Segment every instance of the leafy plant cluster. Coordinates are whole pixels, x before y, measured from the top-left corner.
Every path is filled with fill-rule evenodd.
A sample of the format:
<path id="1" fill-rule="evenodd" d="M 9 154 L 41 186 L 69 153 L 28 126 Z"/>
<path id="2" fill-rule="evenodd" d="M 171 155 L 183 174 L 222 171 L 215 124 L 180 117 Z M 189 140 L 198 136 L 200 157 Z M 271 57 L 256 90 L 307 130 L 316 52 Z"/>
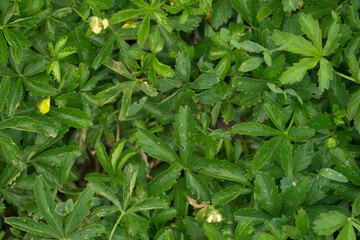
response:
<path id="1" fill-rule="evenodd" d="M 184 239 L 283 240 L 287 239 L 354 240 L 360 237 L 360 144 L 360 74 L 359 59 L 360 35 L 359 0 L 82 0 L 0 0 L 0 202 L 1 226 L 0 239 L 56 239 L 67 240 L 96 239 L 179 240 Z"/>

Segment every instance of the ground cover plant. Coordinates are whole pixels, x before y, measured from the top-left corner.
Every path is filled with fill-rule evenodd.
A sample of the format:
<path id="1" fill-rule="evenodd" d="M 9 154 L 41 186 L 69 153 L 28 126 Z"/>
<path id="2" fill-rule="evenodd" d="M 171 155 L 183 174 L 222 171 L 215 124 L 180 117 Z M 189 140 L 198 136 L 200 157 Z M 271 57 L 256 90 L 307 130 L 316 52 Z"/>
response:
<path id="1" fill-rule="evenodd" d="M 360 35 L 359 0 L 124 0 L 0 0 L 0 203 L 1 225 L 0 239 L 60 239 L 65 240 L 96 239 L 138 239 L 283 240 L 287 239 L 354 240 L 360 237 L 360 171 L 358 165 L 360 154 L 360 74 L 359 59 Z"/>

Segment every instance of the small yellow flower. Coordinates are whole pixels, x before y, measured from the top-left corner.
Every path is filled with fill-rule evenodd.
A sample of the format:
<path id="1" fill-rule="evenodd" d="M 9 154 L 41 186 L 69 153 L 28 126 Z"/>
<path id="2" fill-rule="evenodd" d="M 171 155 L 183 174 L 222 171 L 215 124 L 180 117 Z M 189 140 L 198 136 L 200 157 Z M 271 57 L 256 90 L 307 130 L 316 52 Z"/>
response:
<path id="1" fill-rule="evenodd" d="M 109 22 L 108 19 L 103 19 L 101 23 L 102 23 L 104 29 L 105 29 L 109 26 Z"/>
<path id="2" fill-rule="evenodd" d="M 100 25 L 100 21 L 98 17 L 96 16 L 94 16 L 89 19 L 89 24 L 92 31 L 93 32 L 97 34 L 101 32 L 102 28 Z"/>
<path id="3" fill-rule="evenodd" d="M 38 108 L 41 113 L 44 114 L 48 113 L 50 109 L 50 97 L 49 97 L 45 99 L 44 99 L 39 103 L 38 104 Z"/>

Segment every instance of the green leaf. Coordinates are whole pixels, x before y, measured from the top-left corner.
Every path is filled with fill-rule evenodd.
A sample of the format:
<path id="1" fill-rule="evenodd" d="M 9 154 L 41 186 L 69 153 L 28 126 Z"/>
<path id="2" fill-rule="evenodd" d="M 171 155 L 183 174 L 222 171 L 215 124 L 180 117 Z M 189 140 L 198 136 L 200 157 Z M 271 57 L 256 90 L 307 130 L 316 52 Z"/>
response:
<path id="1" fill-rule="evenodd" d="M 0 84 L 0 111 L 2 110 L 4 105 L 7 100 L 7 98 L 10 88 L 10 77 L 3 77 Z"/>
<path id="2" fill-rule="evenodd" d="M 308 234 L 310 228 L 309 225 L 309 219 L 307 215 L 305 210 L 301 208 L 301 209 L 298 210 L 298 213 L 295 220 L 295 224 L 297 229 L 299 229 L 304 236 Z"/>
<path id="3" fill-rule="evenodd" d="M 239 185 L 231 185 L 221 190 L 213 195 L 211 203 L 215 205 L 215 206 L 219 205 L 223 205 L 229 202 L 230 202 L 236 198 L 240 195 L 243 195 L 248 194 L 252 192 L 252 189 L 246 188 Z"/>
<path id="4" fill-rule="evenodd" d="M 104 45 L 94 60 L 93 65 L 92 63 L 92 68 L 97 69 L 102 65 L 111 53 L 115 42 L 116 36 L 115 34 L 112 34 L 106 41 Z"/>
<path id="5" fill-rule="evenodd" d="M 241 209 L 236 212 L 235 212 L 234 216 L 236 221 L 240 221 L 247 220 L 251 221 L 254 225 L 258 224 L 263 223 L 266 221 L 270 221 L 272 218 L 270 215 L 260 210 L 250 209 Z"/>
<path id="6" fill-rule="evenodd" d="M 20 78 L 18 78 L 15 82 L 15 83 L 10 84 L 10 90 L 8 95 L 7 106 L 7 112 L 9 117 L 15 116 L 14 115 L 15 113 L 17 108 L 19 107 L 23 94 L 23 87 L 22 82 Z"/>
<path id="7" fill-rule="evenodd" d="M 302 80 L 307 70 L 314 68 L 317 65 L 318 61 L 316 58 L 302 58 L 301 60 L 290 67 L 281 75 L 280 80 L 283 84 L 290 84 L 298 82 Z"/>
<path id="8" fill-rule="evenodd" d="M 178 52 L 178 57 L 176 60 L 176 68 L 178 73 L 182 80 L 187 82 L 190 79 L 191 63 L 189 54 L 185 52 L 180 52 L 179 54 Z"/>
<path id="9" fill-rule="evenodd" d="M 109 102 L 119 95 L 122 91 L 126 89 L 130 86 L 132 82 L 128 81 L 127 82 L 123 82 L 116 85 L 100 92 L 96 95 L 96 97 L 99 101 L 101 106 Z"/>
<path id="10" fill-rule="evenodd" d="M 188 86 L 193 89 L 208 89 L 214 86 L 215 85 L 219 82 L 219 79 L 217 75 L 208 73 L 203 73 L 193 82 Z"/>
<path id="11" fill-rule="evenodd" d="M 119 200 L 116 196 L 112 190 L 103 183 L 100 182 L 96 180 L 95 181 L 91 181 L 88 186 L 92 189 L 93 192 L 107 199 L 113 203 L 117 208 L 119 210 L 121 210 L 122 209 L 121 204 Z"/>
<path id="12" fill-rule="evenodd" d="M 84 189 L 80 195 L 76 203 L 75 203 L 73 211 L 70 214 L 66 221 L 65 230 L 65 234 L 68 236 L 75 229 L 79 226 L 81 222 L 89 213 L 92 206 L 93 198 L 94 200 L 93 196 L 94 194 L 90 187 Z"/>
<path id="13" fill-rule="evenodd" d="M 268 82 L 260 79 L 257 79 L 245 77 L 234 77 L 233 80 L 233 85 L 238 88 L 236 89 L 239 91 L 244 91 L 250 93 L 261 93 L 268 89 L 267 83 Z"/>
<path id="14" fill-rule="evenodd" d="M 26 166 L 23 162 L 19 154 L 19 149 L 15 142 L 9 137 L 1 134 L 0 132 L 0 146 L 4 152 L 8 160 L 8 162 L 15 166 L 17 168 L 21 170 L 23 170 Z"/>
<path id="15" fill-rule="evenodd" d="M 19 117 L 15 117 L 4 120 L 0 122 L 0 129 L 7 129 L 9 128 L 24 131 L 35 132 L 45 134 L 52 137 L 56 137 L 57 133 L 44 126 L 41 122 L 34 118 L 29 117 L 17 116 Z"/>
<path id="16" fill-rule="evenodd" d="M 159 159 L 166 162 L 171 163 L 179 162 L 180 161 L 176 153 L 175 152 L 170 146 L 160 139 L 154 136 L 153 134 L 148 131 L 144 129 L 138 129 L 136 136 L 137 136 L 138 142 L 142 149 L 151 156 Z"/>
<path id="17" fill-rule="evenodd" d="M 330 149 L 331 161 L 336 165 L 335 169 L 339 171 L 341 173 L 354 184 L 358 186 L 360 186 L 360 170 L 357 165 L 353 157 L 346 151 L 342 149 L 338 148 Z"/>
<path id="18" fill-rule="evenodd" d="M 288 225 L 284 225 L 282 229 L 292 238 L 290 239 L 300 239 L 302 238 L 302 234 L 296 227 Z"/>
<path id="19" fill-rule="evenodd" d="M 67 125 L 71 127 L 80 128 L 86 128 L 93 125 L 91 117 L 86 113 L 78 109 L 72 108 L 60 108 L 52 107 L 49 112 L 49 115 L 53 117 L 55 119 L 66 124 Z"/>
<path id="20" fill-rule="evenodd" d="M 302 30 L 307 36 L 307 37 L 311 39 L 316 49 L 320 52 L 322 51 L 322 36 L 321 29 L 320 29 L 318 21 L 313 19 L 313 17 L 309 14 L 300 14 L 299 17 L 299 21 L 301 25 L 302 29 Z"/>
<path id="21" fill-rule="evenodd" d="M 45 181 L 44 177 L 40 175 L 36 178 L 35 187 L 35 193 L 36 201 L 39 211 L 40 209 L 41 214 L 48 224 L 54 229 L 56 233 L 61 235 L 62 237 L 64 232 L 61 219 L 59 215 L 55 214 L 55 203 L 51 195 L 49 187 Z"/>
<path id="22" fill-rule="evenodd" d="M 57 91 L 58 90 L 47 83 L 39 81 L 37 81 L 32 78 L 23 78 L 24 83 L 29 92 L 35 95 L 42 96 L 52 96 L 56 94 Z"/>
<path id="23" fill-rule="evenodd" d="M 243 220 L 245 221 L 240 221 L 237 226 L 234 233 L 234 240 L 245 240 L 249 239 L 249 238 L 251 234 L 254 230 L 253 225 L 254 224 L 247 220 Z"/>
<path id="24" fill-rule="evenodd" d="M 209 136 L 205 138 L 205 148 L 204 148 L 206 156 L 211 159 L 215 156 L 218 150 L 217 148 L 218 148 L 216 140 L 215 140 Z"/>
<path id="25" fill-rule="evenodd" d="M 277 7 L 281 6 L 281 1 L 279 0 L 272 0 L 264 5 L 260 10 L 259 12 L 258 10 L 257 17 L 259 21 L 260 21 L 268 17 Z"/>
<path id="26" fill-rule="evenodd" d="M 281 149 L 281 164 L 284 171 L 286 177 L 293 177 L 294 169 L 294 163 L 292 155 L 292 147 L 289 138 L 285 137 L 282 144 Z"/>
<path id="27" fill-rule="evenodd" d="M 333 79 L 333 70 L 334 70 L 332 65 L 329 61 L 324 58 L 321 58 L 320 63 L 320 68 L 318 72 L 319 86 L 320 91 L 322 92 L 326 89 L 329 89 L 330 81 L 331 80 Z"/>
<path id="28" fill-rule="evenodd" d="M 176 164 L 173 164 L 168 168 L 156 176 L 147 186 L 148 191 L 150 195 L 155 195 L 159 193 L 162 193 L 170 189 L 176 182 L 179 176 L 181 175 L 182 169 L 181 165 L 178 163 L 174 163 Z"/>
<path id="29" fill-rule="evenodd" d="M 113 24 L 125 21 L 130 19 L 147 13 L 149 11 L 146 9 L 132 9 L 128 10 L 124 10 L 119 12 L 115 14 L 111 17 L 111 21 Z"/>
<path id="30" fill-rule="evenodd" d="M 258 8 L 259 10 L 259 1 L 257 0 L 250 1 L 244 0 L 231 0 L 233 7 L 250 26 L 254 26 L 256 25 L 257 17 L 256 19 Z"/>
<path id="31" fill-rule="evenodd" d="M 26 66 L 23 72 L 24 76 L 29 77 L 34 75 L 45 71 L 46 69 L 46 60 L 43 59 L 36 62 L 30 64 Z"/>
<path id="32" fill-rule="evenodd" d="M 10 50 L 11 54 L 14 59 L 16 63 L 20 63 L 22 61 L 23 55 L 23 50 L 21 46 L 21 44 L 17 37 L 11 30 L 7 28 L 3 28 L 3 31 L 6 39 L 10 46 Z"/>
<path id="33" fill-rule="evenodd" d="M 95 6 L 93 5 L 106 9 L 110 8 L 114 5 L 113 4 L 111 0 L 86 0 L 89 4 L 90 5 Z"/>
<path id="34" fill-rule="evenodd" d="M 295 142 L 302 142 L 307 140 L 315 135 L 315 131 L 312 129 L 307 127 L 303 127 L 299 126 L 301 127 L 293 127 L 289 129 L 288 135 L 291 140 Z"/>
<path id="35" fill-rule="evenodd" d="M 171 67 L 160 62 L 158 60 L 156 57 L 153 57 L 153 69 L 159 74 L 164 77 L 173 77 L 175 73 L 174 72 Z"/>
<path id="36" fill-rule="evenodd" d="M 69 236 L 69 240 L 88 239 L 92 239 L 97 236 L 99 236 L 103 231 L 104 233 L 105 228 L 103 225 L 97 224 L 92 224 L 85 227 L 74 232 Z"/>
<path id="37" fill-rule="evenodd" d="M 206 235 L 209 239 L 210 240 L 222 240 L 223 238 L 220 232 L 216 229 L 214 225 L 211 224 L 206 222 L 206 223 L 202 224 L 204 225 L 202 226 L 204 231 Z"/>
<path id="38" fill-rule="evenodd" d="M 130 83 L 124 91 L 124 96 L 123 94 L 122 102 L 119 115 L 119 119 L 120 121 L 124 121 L 126 118 L 128 114 L 129 108 L 131 103 L 131 99 L 134 87 L 135 87 L 136 82 L 134 81 Z"/>
<path id="39" fill-rule="evenodd" d="M 47 150 L 37 155 L 34 158 L 30 159 L 34 162 L 42 163 L 46 164 L 50 164 L 54 166 L 60 167 L 63 160 L 64 159 L 75 159 L 81 155 L 81 151 L 78 147 L 74 145 L 69 145 L 71 146 L 64 146 L 52 149 Z"/>
<path id="40" fill-rule="evenodd" d="M 104 169 L 109 175 L 113 175 L 113 169 L 110 162 L 109 158 L 107 154 L 105 146 L 100 142 L 99 142 L 95 144 L 96 154 L 100 163 Z"/>
<path id="41" fill-rule="evenodd" d="M 282 134 L 283 133 L 276 129 L 275 129 L 263 124 L 247 122 L 245 123 L 243 123 L 237 124 L 232 127 L 232 131 L 233 131 L 238 134 L 242 135 L 261 136 L 269 136 Z"/>
<path id="42" fill-rule="evenodd" d="M 321 214 L 320 218 L 314 221 L 314 231 L 319 235 L 330 235 L 344 225 L 347 221 L 347 217 L 343 214 L 337 211 L 330 211 L 327 213 Z"/>
<path id="43" fill-rule="evenodd" d="M 242 183 L 247 184 L 249 183 L 247 178 L 242 174 L 242 170 L 240 168 L 229 162 L 224 160 L 210 159 L 202 159 L 195 162 L 191 165 L 191 169 L 200 169 L 200 172 L 207 175 L 220 179 L 221 179 L 238 182 Z"/>
<path id="44" fill-rule="evenodd" d="M 333 22 L 330 27 L 328 31 L 328 38 L 326 43 L 324 47 L 322 55 L 324 56 L 328 56 L 334 53 L 334 52 L 340 45 L 340 43 L 339 42 L 342 36 L 341 32 L 340 25 L 335 22 Z"/>
<path id="45" fill-rule="evenodd" d="M 245 50 L 246 51 L 251 52 L 260 53 L 266 50 L 265 49 L 264 47 L 263 47 L 259 44 L 249 40 L 246 40 L 240 43 L 241 48 Z"/>
<path id="46" fill-rule="evenodd" d="M 56 232 L 50 227 L 44 223 L 42 222 L 37 222 L 30 218 L 26 217 L 10 217 L 5 219 L 5 222 L 10 225 L 23 231 L 28 232 L 32 234 L 49 238 L 52 238 L 61 239 L 61 235 L 60 234 Z"/>
<path id="47" fill-rule="evenodd" d="M 278 189 L 273 178 L 266 174 L 257 174 L 255 182 L 256 198 L 264 210 L 271 214 L 272 216 L 277 217 L 275 216 L 280 216 L 281 204 L 281 200 L 280 196 L 278 192 Z"/>
<path id="48" fill-rule="evenodd" d="M 7 65 L 8 57 L 8 48 L 7 44 L 3 35 L 3 33 L 4 32 L 0 31 L 0 64 L 5 65 Z"/>
<path id="49" fill-rule="evenodd" d="M 126 211 L 127 214 L 136 212 L 141 211 L 156 209 L 162 208 L 166 208 L 168 207 L 168 203 L 164 200 L 156 197 L 152 197 L 145 199 L 135 203 Z"/>
<path id="50" fill-rule="evenodd" d="M 350 220 L 348 220 L 343 228 L 340 232 L 336 239 L 337 240 L 356 240 L 357 237 L 356 236 L 354 229 Z"/>
<path id="51" fill-rule="evenodd" d="M 229 0 L 218 0 L 213 7 L 212 11 L 211 20 L 211 25 L 216 29 L 217 29 L 225 23 L 226 23 L 231 16 L 232 14 L 232 9 L 231 4 Z"/>
<path id="52" fill-rule="evenodd" d="M 222 58 L 216 67 L 215 70 L 216 73 L 220 79 L 220 80 L 224 80 L 224 79 L 228 72 L 229 71 L 232 60 L 232 57 L 230 53 L 229 53 L 224 57 Z"/>
<path id="53" fill-rule="evenodd" d="M 276 240 L 276 238 L 272 235 L 268 233 L 262 233 L 255 235 L 253 238 L 253 240 Z"/>
<path id="54" fill-rule="evenodd" d="M 280 56 L 276 58 L 272 61 L 272 65 L 266 67 L 263 73 L 263 78 L 270 79 L 268 78 L 272 78 L 276 76 L 282 72 L 283 67 L 285 63 L 285 59 L 284 55 L 280 55 Z"/>
<path id="55" fill-rule="evenodd" d="M 123 62 L 116 61 L 114 60 L 110 57 L 108 57 L 103 64 L 107 67 L 119 74 L 126 77 L 126 78 L 130 79 L 134 79 L 134 78 L 131 74 L 127 69 Z M 120 84 L 122 84 L 121 82 Z"/>
<path id="56" fill-rule="evenodd" d="M 143 19 L 137 35 L 138 35 L 137 41 L 140 46 L 144 46 L 145 43 L 149 34 L 150 26 L 150 18 L 152 14 L 151 12 L 148 12 Z"/>
<path id="57" fill-rule="evenodd" d="M 319 114 L 313 117 L 307 122 L 306 122 L 305 126 L 311 128 L 315 130 L 330 129 L 332 129 L 336 127 L 336 126 L 333 119 L 335 118 L 331 115 L 327 113 L 323 113 L 325 114 Z"/>
<path id="58" fill-rule="evenodd" d="M 250 167 L 252 174 L 254 174 L 264 166 L 267 161 L 271 156 L 273 152 L 279 143 L 282 141 L 283 137 L 284 136 L 280 135 L 272 138 L 263 144 L 257 152 L 252 162 L 251 163 Z"/>
<path id="59" fill-rule="evenodd" d="M 238 70 L 241 72 L 248 72 L 254 70 L 260 66 L 263 62 L 264 60 L 262 58 L 258 57 L 252 57 L 250 58 L 241 64 Z"/>
<path id="60" fill-rule="evenodd" d="M 290 12 L 296 10 L 299 2 L 303 1 L 301 0 L 282 0 L 283 6 L 284 11 L 286 12 Z"/>
<path id="61" fill-rule="evenodd" d="M 282 194 L 282 213 L 289 216 L 293 214 L 297 211 L 298 207 L 302 202 L 310 188 L 310 184 L 311 184 L 310 180 L 307 178 L 303 178 L 297 181 L 293 182 L 290 187 L 286 188 L 286 189 Z"/>
<path id="62" fill-rule="evenodd" d="M 190 192 L 196 196 L 196 198 L 201 200 L 202 201 L 209 201 L 211 197 L 210 192 L 210 191 L 206 185 L 202 178 L 195 174 L 191 171 L 186 171 L 185 173 L 186 185 Z"/>
<path id="63" fill-rule="evenodd" d="M 271 120 L 279 130 L 284 131 L 285 129 L 285 113 L 283 109 L 279 104 L 278 102 L 273 99 L 271 95 L 267 92 L 265 92 L 264 97 L 265 102 L 263 106 L 267 114 Z"/>
<path id="64" fill-rule="evenodd" d="M 306 56 L 316 57 L 320 57 L 321 56 L 320 52 L 321 51 L 316 48 L 309 42 L 302 37 L 291 33 L 282 32 L 277 30 L 275 30 L 273 35 L 272 37 L 276 44 L 281 46 L 287 51 L 288 51 Z"/>
<path id="65" fill-rule="evenodd" d="M 332 180 L 339 182 L 348 182 L 348 179 L 342 174 L 330 168 L 323 168 L 318 171 L 319 175 L 329 179 Z"/>
<path id="66" fill-rule="evenodd" d="M 356 6 L 354 5 L 350 5 L 352 6 L 348 7 L 348 18 L 353 27 L 358 28 L 356 29 L 360 30 L 360 21 L 358 13 L 358 10 Z"/>
<path id="67" fill-rule="evenodd" d="M 359 109 L 360 103 L 360 90 L 358 90 L 352 97 L 348 105 L 347 113 L 347 117 L 350 122 L 354 117 L 354 124 L 357 130 L 360 132 L 360 107 Z"/>
<path id="68" fill-rule="evenodd" d="M 195 134 L 195 123 L 191 110 L 191 108 L 187 106 L 183 107 L 180 107 L 179 112 L 175 116 L 174 131 L 175 129 L 174 135 L 177 145 L 182 148 L 180 152 L 182 162 L 185 167 L 188 163 L 191 158 L 193 150 L 192 146 L 188 145 L 188 141 L 191 135 Z"/>

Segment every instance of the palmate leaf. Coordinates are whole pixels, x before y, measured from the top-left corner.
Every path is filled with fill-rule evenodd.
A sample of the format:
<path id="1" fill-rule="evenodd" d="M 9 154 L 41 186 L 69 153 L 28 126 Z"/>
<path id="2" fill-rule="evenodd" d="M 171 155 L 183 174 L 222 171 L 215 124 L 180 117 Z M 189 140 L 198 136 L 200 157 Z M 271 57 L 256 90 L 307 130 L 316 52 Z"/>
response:
<path id="1" fill-rule="evenodd" d="M 320 61 L 320 68 L 318 72 L 319 89 L 322 93 L 325 89 L 329 89 L 330 82 L 333 78 L 333 68 L 331 63 L 321 56 L 330 56 L 338 47 L 341 36 L 339 23 L 333 22 L 328 32 L 328 38 L 324 50 L 322 47 L 322 33 L 318 21 L 313 19 L 311 15 L 303 13 L 299 15 L 299 21 L 303 32 L 312 40 L 313 44 L 301 37 L 294 34 L 277 31 L 274 32 L 273 39 L 276 44 L 282 46 L 287 51 L 312 57 L 314 58 L 303 58 L 297 63 L 296 63 L 280 76 L 281 83 L 288 84 L 295 83 L 302 80 L 307 70 L 314 68 Z"/>

